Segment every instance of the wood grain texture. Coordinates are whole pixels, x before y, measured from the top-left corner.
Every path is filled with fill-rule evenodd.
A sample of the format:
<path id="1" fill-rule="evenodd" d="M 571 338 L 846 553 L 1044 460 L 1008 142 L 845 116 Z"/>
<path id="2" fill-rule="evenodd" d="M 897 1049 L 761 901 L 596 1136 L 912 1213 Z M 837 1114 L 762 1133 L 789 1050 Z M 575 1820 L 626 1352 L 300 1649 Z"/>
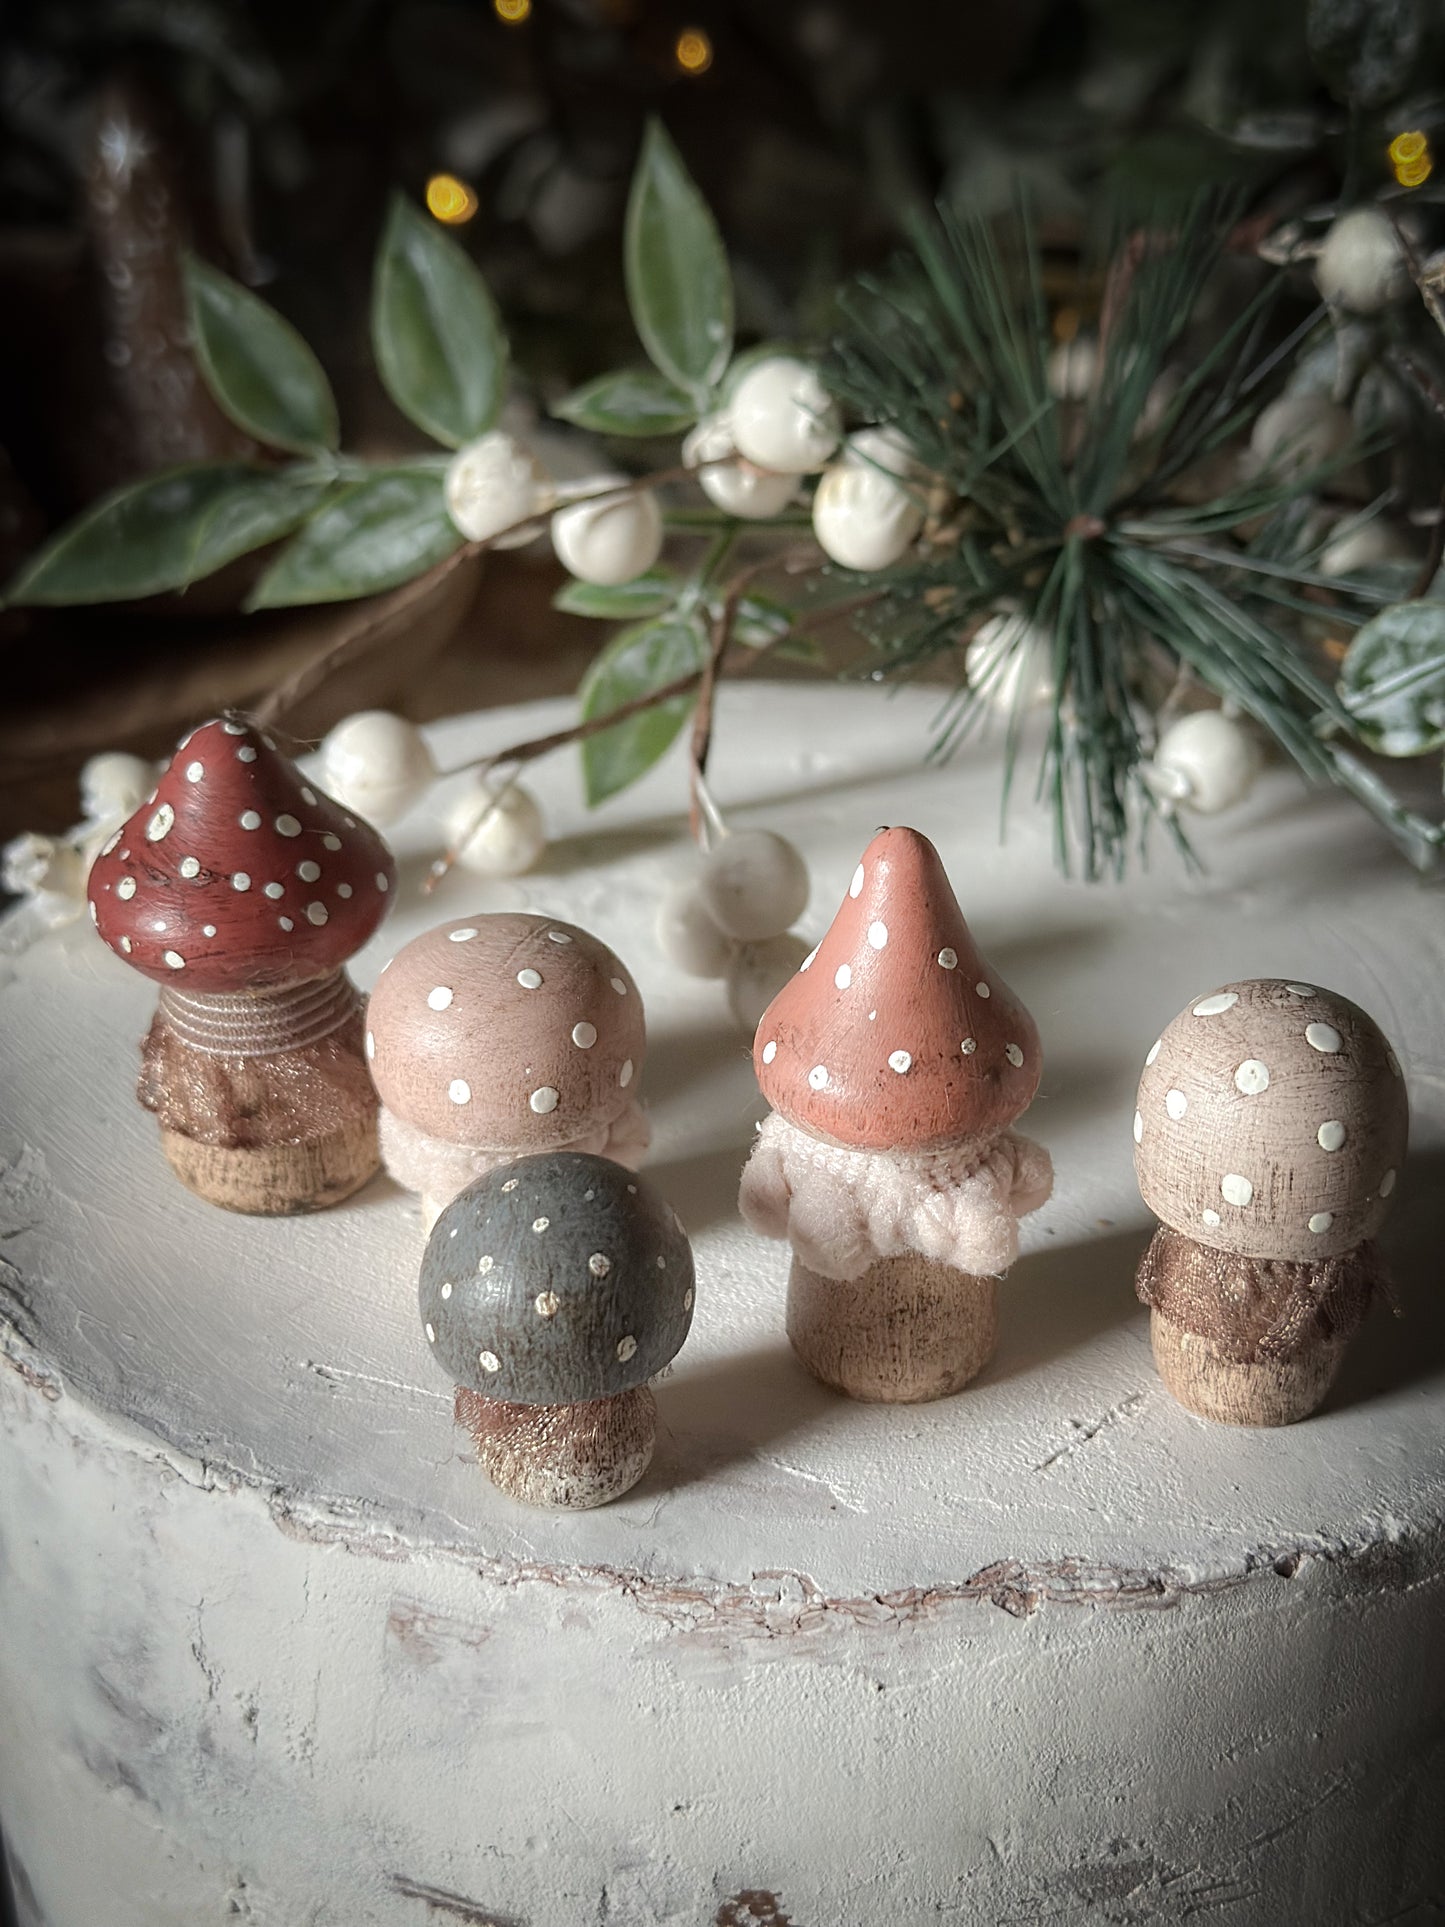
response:
<path id="1" fill-rule="evenodd" d="M 652 1460 L 656 1433 L 656 1404 L 651 1390 L 645 1385 L 620 1394 L 587 1402 L 556 1405 L 518 1404 L 489 1399 L 462 1385 L 456 1393 L 456 1417 L 476 1445 L 479 1461 L 494 1485 L 522 1504 L 552 1510 L 585 1511 L 609 1504 L 626 1494 L 644 1476 Z"/>
<path id="2" fill-rule="evenodd" d="M 240 1213 L 277 1216 L 324 1210 L 351 1196 L 375 1174 L 380 1164 L 373 1111 L 316 1138 L 235 1148 L 205 1143 L 171 1130 L 161 1130 L 161 1147 L 172 1169 L 188 1189 L 211 1204 Z"/>
<path id="3" fill-rule="evenodd" d="M 1230 1425 L 1261 1428 L 1289 1426 L 1311 1416 L 1323 1402 L 1338 1373 L 1349 1342 L 1348 1337 L 1322 1338 L 1285 1358 L 1269 1358 L 1243 1364 L 1223 1356 L 1213 1341 L 1187 1330 L 1155 1311 L 1150 1318 L 1151 1346 L 1160 1377 L 1172 1395 L 1186 1409 L 1203 1418 Z"/>
<path id="4" fill-rule="evenodd" d="M 868 1402 L 917 1403 L 946 1397 L 964 1388 L 987 1364 L 997 1340 L 998 1280 L 963 1273 L 914 1254 L 881 1260 L 857 1278 L 841 1281 L 812 1271 L 795 1256 L 789 1274 L 786 1319 L 788 1337 L 800 1361 L 816 1379 L 851 1398 Z"/>

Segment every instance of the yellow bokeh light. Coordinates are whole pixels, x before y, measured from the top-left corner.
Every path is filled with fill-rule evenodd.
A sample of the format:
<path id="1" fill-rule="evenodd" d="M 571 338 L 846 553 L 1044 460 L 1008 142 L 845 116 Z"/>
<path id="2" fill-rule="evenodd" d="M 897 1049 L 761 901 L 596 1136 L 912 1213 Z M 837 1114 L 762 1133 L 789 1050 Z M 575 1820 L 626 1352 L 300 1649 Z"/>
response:
<path id="1" fill-rule="evenodd" d="M 690 27 L 685 29 L 678 35 L 674 48 L 674 55 L 677 65 L 684 73 L 694 76 L 700 75 L 709 69 L 713 60 L 713 49 L 709 36 L 700 28 Z"/>
<path id="2" fill-rule="evenodd" d="M 522 23 L 529 17 L 532 10 L 532 0 L 493 0 L 493 8 L 496 15 L 504 23 L 513 25 Z"/>
<path id="3" fill-rule="evenodd" d="M 1429 179 L 1433 171 L 1433 161 L 1427 136 L 1421 130 L 1407 130 L 1396 136 L 1387 149 L 1398 184 L 1408 187 L 1419 186 Z"/>
<path id="4" fill-rule="evenodd" d="M 425 192 L 425 200 L 428 211 L 440 222 L 449 225 L 461 225 L 471 220 L 478 210 L 478 197 L 468 185 L 450 174 L 436 174 L 428 180 Z"/>

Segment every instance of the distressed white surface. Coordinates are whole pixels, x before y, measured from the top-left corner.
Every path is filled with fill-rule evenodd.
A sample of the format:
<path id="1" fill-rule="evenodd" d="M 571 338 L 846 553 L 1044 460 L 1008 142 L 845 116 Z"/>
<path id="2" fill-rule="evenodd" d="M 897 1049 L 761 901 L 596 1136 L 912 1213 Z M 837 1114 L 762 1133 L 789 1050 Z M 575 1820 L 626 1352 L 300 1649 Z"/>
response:
<path id="1" fill-rule="evenodd" d="M 653 1174 L 695 1236 L 699 1279 L 694 1337 L 659 1391 L 659 1454 L 636 1492 L 601 1513 L 553 1517 L 514 1507 L 472 1465 L 415 1315 L 416 1203 L 384 1182 L 314 1220 L 244 1220 L 208 1209 L 174 1184 L 131 1089 L 152 990 L 77 928 L 0 959 L 0 1327 L 7 1475 L 0 1488 L 0 1693 L 19 1713 L 0 1733 L 0 1810 L 49 1927 L 178 1927 L 233 1912 L 265 1922 L 362 1922 L 448 1917 L 554 1926 L 707 1919 L 727 1893 L 776 1888 L 802 1927 L 873 1927 L 890 1908 L 998 1921 L 1183 1918 L 1195 1903 L 1232 1924 L 1279 1919 L 1279 1896 L 1356 1894 L 1355 1919 L 1378 1919 L 1445 1877 L 1428 1859 L 1426 1708 L 1417 1655 L 1441 1636 L 1445 1328 L 1438 1297 L 1445 1112 L 1441 909 L 1352 807 L 1273 772 L 1245 810 L 1199 831 L 1210 874 L 1191 881 L 1165 849 L 1124 889 L 1058 882 L 1043 825 L 1021 813 L 1000 850 L 993 755 L 919 773 L 931 699 L 858 690 L 726 689 L 714 786 L 736 822 L 780 830 L 803 848 L 815 877 L 806 930 L 821 934 L 876 823 L 908 820 L 937 841 L 981 945 L 1038 1019 L 1047 1067 L 1027 1128 L 1055 1157 L 1056 1197 L 1025 1224 L 994 1365 L 958 1399 L 899 1411 L 835 1401 L 795 1368 L 781 1330 L 787 1253 L 742 1229 L 734 1189 L 760 1103 L 719 985 L 678 978 L 652 944 L 657 899 L 688 866 L 676 763 L 589 819 L 567 758 L 538 772 L 554 841 L 542 872 L 504 884 L 454 876 L 428 901 L 416 891 L 437 832 L 417 813 L 392 834 L 405 868 L 397 912 L 356 968 L 362 984 L 418 928 L 475 909 L 535 907 L 592 927 L 630 962 L 649 1005 Z M 1284 1434 L 1212 1429 L 1177 1409 L 1155 1381 L 1131 1270 L 1147 1229 L 1131 1173 L 1133 1093 L 1145 1049 L 1187 999 L 1233 977 L 1270 974 L 1322 981 L 1366 1006 L 1400 1050 L 1415 1103 L 1414 1147 L 1389 1233 L 1406 1320 L 1375 1314 L 1323 1416 Z M 540 704 L 431 731 L 441 763 L 556 725 L 565 706 Z"/>

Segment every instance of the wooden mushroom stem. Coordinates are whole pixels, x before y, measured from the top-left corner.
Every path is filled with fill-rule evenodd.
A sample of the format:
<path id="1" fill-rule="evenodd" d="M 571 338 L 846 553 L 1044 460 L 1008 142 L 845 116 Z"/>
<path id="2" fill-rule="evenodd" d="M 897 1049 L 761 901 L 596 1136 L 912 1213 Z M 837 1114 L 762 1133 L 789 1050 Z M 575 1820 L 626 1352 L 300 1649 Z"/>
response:
<path id="1" fill-rule="evenodd" d="M 268 1214 L 323 1208 L 356 1190 L 377 1169 L 376 1100 L 362 1055 L 362 1001 L 343 970 L 319 978 L 263 991 L 204 994 L 166 987 L 143 1046 L 138 1099 L 157 1116 L 167 1157 L 188 1188 L 230 1209 Z"/>
<path id="2" fill-rule="evenodd" d="M 914 1253 L 879 1260 L 859 1277 L 842 1281 L 813 1272 L 795 1255 L 790 1271 L 786 1318 L 788 1336 L 800 1361 L 815 1378 L 850 1397 L 867 1402 L 922 1402 L 950 1395 L 970 1383 L 991 1357 L 997 1334 L 997 1280 L 955 1270 Z"/>
<path id="3" fill-rule="evenodd" d="M 574 1404 L 528 1404 L 490 1399 L 464 1386 L 456 1388 L 455 1417 L 473 1438 L 483 1468 L 497 1487 L 524 1504 L 577 1511 L 603 1505 L 623 1495 L 642 1478 L 652 1460 L 657 1410 L 651 1389 L 644 1385 L 619 1394 Z"/>
<path id="4" fill-rule="evenodd" d="M 1286 1425 L 1309 1415 L 1324 1399 L 1350 1340 L 1377 1293 L 1388 1293 L 1387 1272 L 1372 1241 L 1342 1255 L 1310 1263 L 1244 1257 L 1207 1247 L 1171 1227 L 1161 1225 L 1141 1260 L 1137 1278 L 1138 1297 L 1151 1307 L 1151 1333 L 1156 1363 L 1167 1388 L 1187 1409 L 1221 1422 L 1260 1426 Z"/>

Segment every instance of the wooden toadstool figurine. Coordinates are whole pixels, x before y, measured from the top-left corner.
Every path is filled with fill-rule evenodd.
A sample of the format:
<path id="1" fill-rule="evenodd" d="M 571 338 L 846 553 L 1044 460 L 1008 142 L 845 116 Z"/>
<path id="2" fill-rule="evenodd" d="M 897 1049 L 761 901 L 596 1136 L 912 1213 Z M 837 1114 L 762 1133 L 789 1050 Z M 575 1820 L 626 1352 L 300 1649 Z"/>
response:
<path id="1" fill-rule="evenodd" d="M 108 841 L 89 872 L 90 913 L 102 938 L 125 962 L 163 986 L 145 1045 L 138 1096 L 160 1121 L 164 1152 L 183 1184 L 211 1202 L 237 1211 L 272 1214 L 324 1208 L 354 1192 L 378 1167 L 376 1102 L 363 1059 L 361 999 L 342 967 L 379 927 L 395 875 L 391 854 L 377 833 L 313 787 L 262 731 L 229 716 L 195 729 L 182 743 L 154 792 Z"/>
<path id="2" fill-rule="evenodd" d="M 1136 1171 L 1143 1199 L 1162 1223 L 1140 1264 L 1136 1289 L 1150 1309 L 1156 1366 L 1172 1394 L 1192 1412 L 1227 1423 L 1279 1426 L 1307 1417 L 1322 1402 L 1352 1335 L 1386 1274 L 1372 1240 L 1389 1207 L 1406 1149 L 1409 1104 L 1397 1057 L 1374 1021 L 1347 998 L 1306 983 L 1266 979 L 1231 983 L 1193 1002 L 1168 1027 L 1146 1056 L 1134 1121 Z"/>
<path id="3" fill-rule="evenodd" d="M 443 1205 L 492 1167 L 533 1152 L 566 1148 L 599 1153 L 634 1168 L 643 1161 L 649 1141 L 649 1124 L 635 1097 L 645 1049 L 644 1008 L 634 980 L 610 948 L 582 929 L 533 913 L 500 913 L 442 923 L 410 942 L 384 967 L 368 1006 L 365 1048 L 382 1102 L 381 1141 L 384 1162 L 398 1182 L 421 1195 L 428 1229 Z"/>
<path id="4" fill-rule="evenodd" d="M 1045 1202 L 1053 1183 L 1048 1153 L 1009 1128 L 1032 1100 L 1041 1072 L 1040 1040 L 1028 1012 L 978 952 L 933 845 L 915 830 L 892 827 L 874 836 L 827 935 L 764 1014 L 756 1034 L 753 1060 L 761 1089 L 772 1107 L 742 1178 L 740 1209 L 753 1229 L 793 1244 L 786 1324 L 794 1350 L 813 1375 L 856 1399 L 902 1402 L 938 1398 L 960 1389 L 982 1369 L 996 1342 L 997 1278 L 1017 1255 L 1017 1217 Z"/>
<path id="5" fill-rule="evenodd" d="M 651 1187 L 611 1160 L 580 1152 L 553 1152 L 520 1159 L 485 1174 L 446 1206 L 431 1233 L 420 1271 L 420 1309 L 427 1341 L 457 1386 L 456 1419 L 473 1437 L 486 1472 L 500 1488 L 528 1505 L 588 1509 L 620 1497 L 642 1477 L 653 1456 L 656 1410 L 648 1381 L 670 1363 L 687 1337 L 695 1301 L 691 1245 L 671 1209 Z"/>

